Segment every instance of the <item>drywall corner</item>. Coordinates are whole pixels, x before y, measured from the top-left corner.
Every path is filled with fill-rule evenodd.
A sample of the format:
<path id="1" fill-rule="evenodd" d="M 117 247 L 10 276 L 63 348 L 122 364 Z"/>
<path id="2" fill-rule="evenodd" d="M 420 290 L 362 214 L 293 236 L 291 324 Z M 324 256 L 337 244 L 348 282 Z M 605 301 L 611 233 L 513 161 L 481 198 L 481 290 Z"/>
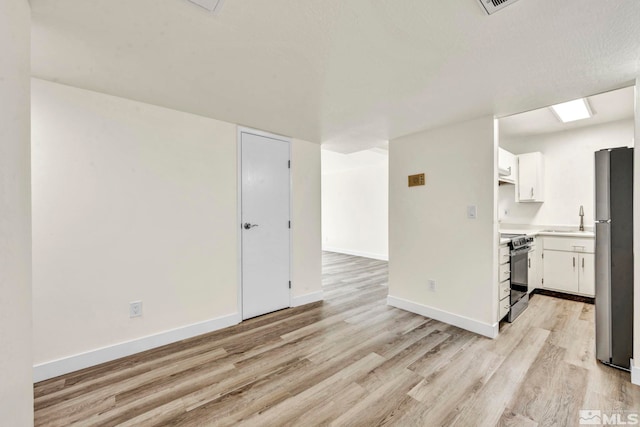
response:
<path id="1" fill-rule="evenodd" d="M 320 145 L 300 140 L 293 139 L 291 150 L 292 186 L 292 254 L 291 258 L 292 268 L 292 306 L 299 297 L 310 294 L 315 295 L 322 290 L 321 271 L 322 254 L 321 243 L 321 192 Z"/>
<path id="2" fill-rule="evenodd" d="M 481 118 L 426 131 L 392 140 L 389 147 L 389 295 L 399 299 L 488 325 L 493 325 L 497 320 L 496 297 L 496 272 L 495 253 L 497 249 L 495 188 L 496 184 L 496 147 L 493 116 Z M 425 172 L 425 185 L 408 187 L 407 176 Z M 475 218 L 468 218 L 468 206 L 475 206 L 477 214 Z M 429 288 L 429 281 L 436 281 L 435 291 Z"/>

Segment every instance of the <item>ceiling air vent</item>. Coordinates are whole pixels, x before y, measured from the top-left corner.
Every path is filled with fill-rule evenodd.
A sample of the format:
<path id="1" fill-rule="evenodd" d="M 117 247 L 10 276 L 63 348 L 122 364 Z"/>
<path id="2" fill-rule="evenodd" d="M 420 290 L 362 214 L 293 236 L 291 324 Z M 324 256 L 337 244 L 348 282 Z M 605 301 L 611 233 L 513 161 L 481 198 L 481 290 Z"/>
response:
<path id="1" fill-rule="evenodd" d="M 213 13 L 217 13 L 220 9 L 221 8 L 224 1 L 225 0 L 189 0 L 190 2 L 208 10 L 209 11 Z"/>
<path id="2" fill-rule="evenodd" d="M 516 2 L 518 0 L 479 0 L 484 10 L 490 15 L 505 7 L 510 5 Z"/>

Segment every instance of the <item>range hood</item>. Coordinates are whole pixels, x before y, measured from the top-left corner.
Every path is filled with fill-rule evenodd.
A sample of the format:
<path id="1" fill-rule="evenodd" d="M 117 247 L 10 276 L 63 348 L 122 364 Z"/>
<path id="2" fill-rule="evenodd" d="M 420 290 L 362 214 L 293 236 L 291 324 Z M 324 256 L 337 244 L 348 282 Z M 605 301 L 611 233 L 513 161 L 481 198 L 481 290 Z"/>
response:
<path id="1" fill-rule="evenodd" d="M 515 180 L 511 177 L 512 175 L 511 167 L 507 167 L 509 168 L 498 168 L 498 180 L 499 184 L 515 184 Z"/>

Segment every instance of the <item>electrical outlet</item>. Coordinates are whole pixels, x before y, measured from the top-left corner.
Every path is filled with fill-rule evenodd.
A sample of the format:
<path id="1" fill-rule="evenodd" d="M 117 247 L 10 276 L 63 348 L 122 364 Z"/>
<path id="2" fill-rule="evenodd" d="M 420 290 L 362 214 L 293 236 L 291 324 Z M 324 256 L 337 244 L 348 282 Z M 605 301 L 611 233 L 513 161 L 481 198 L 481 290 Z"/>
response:
<path id="1" fill-rule="evenodd" d="M 133 301 L 135 302 L 130 302 L 129 312 L 130 316 L 130 318 L 143 316 L 142 315 L 142 301 Z"/>
<path id="2" fill-rule="evenodd" d="M 435 292 L 436 290 L 436 281 L 434 280 L 428 280 L 428 290 L 432 292 Z"/>

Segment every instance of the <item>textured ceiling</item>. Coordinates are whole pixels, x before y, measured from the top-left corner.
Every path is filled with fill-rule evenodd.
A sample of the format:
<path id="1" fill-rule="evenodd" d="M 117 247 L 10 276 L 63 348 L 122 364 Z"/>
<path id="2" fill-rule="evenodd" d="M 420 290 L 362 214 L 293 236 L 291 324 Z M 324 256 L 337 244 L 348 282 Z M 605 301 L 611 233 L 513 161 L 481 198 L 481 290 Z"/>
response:
<path id="1" fill-rule="evenodd" d="M 31 0 L 33 16 L 32 63 L 33 76 L 322 143 L 327 148 L 347 152 L 378 145 L 389 139 L 428 128 L 490 114 L 502 116 L 624 86 L 640 74 L 640 0 L 522 0 L 489 17 L 475 0 L 432 1 L 416 0 L 227 0 L 216 16 L 183 0 Z"/>
<path id="2" fill-rule="evenodd" d="M 499 122 L 499 128 L 500 136 L 509 137 L 522 136 L 563 131 L 621 120 L 634 118 L 634 86 L 630 87 L 595 95 L 587 98 L 593 115 L 591 118 L 565 123 L 561 122 L 554 114 L 549 107 L 546 107 L 501 118 Z"/>

